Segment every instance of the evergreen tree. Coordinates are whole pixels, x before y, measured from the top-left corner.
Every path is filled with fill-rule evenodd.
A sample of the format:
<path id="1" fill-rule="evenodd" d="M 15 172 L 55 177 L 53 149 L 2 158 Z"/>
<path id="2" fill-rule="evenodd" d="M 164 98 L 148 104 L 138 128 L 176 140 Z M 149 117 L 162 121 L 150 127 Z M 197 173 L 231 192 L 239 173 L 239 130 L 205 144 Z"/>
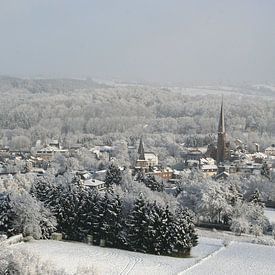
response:
<path id="1" fill-rule="evenodd" d="M 237 201 L 241 201 L 243 200 L 243 196 L 238 185 L 235 183 L 230 183 L 228 190 L 229 190 L 229 203 L 233 206 L 235 206 Z"/>
<path id="2" fill-rule="evenodd" d="M 44 203 L 44 205 L 50 209 L 53 213 L 57 214 L 59 209 L 60 199 L 61 195 L 62 195 L 64 190 L 64 186 L 61 182 L 53 181 L 53 179 L 49 179 L 45 177 L 41 178 L 40 178 L 36 181 L 34 183 L 31 188 L 30 192 L 32 196 L 33 196 L 40 201 Z"/>
<path id="3" fill-rule="evenodd" d="M 103 197 L 99 195 L 99 196 L 96 197 L 96 199 L 93 204 L 93 208 L 90 214 L 91 224 L 91 229 L 90 234 L 93 235 L 94 239 L 97 244 L 99 244 L 101 238 L 105 239 L 104 231 L 105 233 L 105 228 L 103 224 L 104 222 L 104 217 L 106 210 L 106 206 L 107 208 L 108 201 L 105 201 L 106 196 Z"/>
<path id="4" fill-rule="evenodd" d="M 106 245 L 113 247 L 117 247 L 121 245 L 120 233 L 122 229 L 121 204 L 121 202 L 119 196 L 114 196 L 113 192 L 112 190 L 108 190 L 105 195 L 104 199 L 103 214 L 102 218 L 103 220 L 102 222 L 101 233 L 103 237 L 106 241 Z"/>
<path id="5" fill-rule="evenodd" d="M 146 204 L 142 195 L 141 193 L 140 196 L 136 199 L 133 210 L 132 211 L 127 222 L 128 231 L 127 238 L 127 244 L 130 249 L 135 251 L 144 252 L 144 253 L 148 251 L 147 244 L 147 240 L 145 237 L 148 232 L 149 222 L 148 212 L 148 208 Z"/>
<path id="6" fill-rule="evenodd" d="M 134 180 L 138 182 L 144 182 L 145 178 L 145 174 L 143 170 L 141 169 L 142 170 L 138 170 L 134 177 Z"/>
<path id="7" fill-rule="evenodd" d="M 80 216 L 79 225 L 79 231 L 80 239 L 84 239 L 89 235 L 94 235 L 94 223 L 98 220 L 94 218 L 94 213 L 96 208 L 96 204 L 99 198 L 99 195 L 97 191 L 93 189 L 89 188 L 83 188 L 82 191 L 82 195 L 79 208 L 79 218 Z"/>
<path id="8" fill-rule="evenodd" d="M 161 247 L 162 249 L 162 244 L 164 231 L 163 222 L 164 212 L 163 208 L 159 206 L 158 206 L 155 201 L 153 204 L 148 204 L 147 208 L 150 208 L 150 225 L 148 231 L 148 237 L 150 241 L 149 243 L 148 250 L 147 252 L 160 255 L 162 252 Z"/>
<path id="9" fill-rule="evenodd" d="M 9 236 L 13 235 L 13 230 L 14 232 L 13 226 L 13 222 L 15 213 L 14 212 L 12 208 L 11 203 L 10 195 L 7 193 L 3 193 L 0 193 L 0 232 L 2 232 L 8 235 Z"/>
<path id="10" fill-rule="evenodd" d="M 45 177 L 41 178 L 39 177 L 33 184 L 30 191 L 31 195 L 35 197 L 40 201 L 43 202 L 47 202 L 47 201 L 49 198 L 49 196 L 53 188 L 53 184 Z"/>
<path id="11" fill-rule="evenodd" d="M 107 187 L 107 188 L 113 185 L 114 184 L 118 185 L 121 184 L 122 178 L 122 174 L 118 166 L 117 166 L 112 163 L 107 170 L 105 178 L 105 183 Z"/>
<path id="12" fill-rule="evenodd" d="M 166 255 L 172 254 L 173 251 L 177 240 L 175 217 L 173 215 L 169 210 L 168 206 L 167 206 L 163 213 L 162 218 L 161 235 L 162 237 L 159 250 L 161 255 L 168 254 Z"/>
<path id="13" fill-rule="evenodd" d="M 73 181 L 73 182 L 66 186 L 65 187 L 60 195 L 59 200 L 59 204 L 56 206 L 55 211 L 58 223 L 58 229 L 64 234 L 66 238 L 74 240 L 81 240 L 81 235 L 79 230 L 79 226 L 81 217 L 80 213 L 82 196 L 82 186 L 77 183 Z"/>
<path id="14" fill-rule="evenodd" d="M 156 180 L 154 175 L 152 174 L 150 174 L 146 176 L 143 181 L 147 187 L 151 189 L 153 191 L 159 191 L 159 192 L 163 191 L 164 187 L 163 189 L 163 183 L 160 183 Z"/>
<path id="15" fill-rule="evenodd" d="M 194 218 L 194 214 L 189 210 L 187 208 L 183 209 L 179 208 L 176 212 L 177 235 L 177 242 L 175 247 L 177 251 L 181 253 L 189 252 L 192 247 L 197 245 L 198 241 L 198 237 L 195 231 Z"/>

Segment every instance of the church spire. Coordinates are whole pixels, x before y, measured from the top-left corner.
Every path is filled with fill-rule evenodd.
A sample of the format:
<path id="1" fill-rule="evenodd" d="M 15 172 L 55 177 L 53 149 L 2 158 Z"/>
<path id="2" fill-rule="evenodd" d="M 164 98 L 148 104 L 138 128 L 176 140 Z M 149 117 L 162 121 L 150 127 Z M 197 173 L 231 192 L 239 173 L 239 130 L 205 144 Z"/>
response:
<path id="1" fill-rule="evenodd" d="M 218 131 L 220 133 L 224 133 L 225 131 L 224 115 L 223 102 L 223 98 L 222 96 L 222 101 L 221 105 L 220 114 L 219 122 Z"/>
<path id="2" fill-rule="evenodd" d="M 217 165 L 218 165 L 224 162 L 225 158 L 225 154 L 226 136 L 225 129 L 224 114 L 223 97 L 222 99 L 219 121 L 218 129 L 218 133 L 217 150 Z"/>
<path id="3" fill-rule="evenodd" d="M 139 160 L 145 160 L 144 149 L 142 138 L 141 136 L 139 146 L 138 148 Z"/>

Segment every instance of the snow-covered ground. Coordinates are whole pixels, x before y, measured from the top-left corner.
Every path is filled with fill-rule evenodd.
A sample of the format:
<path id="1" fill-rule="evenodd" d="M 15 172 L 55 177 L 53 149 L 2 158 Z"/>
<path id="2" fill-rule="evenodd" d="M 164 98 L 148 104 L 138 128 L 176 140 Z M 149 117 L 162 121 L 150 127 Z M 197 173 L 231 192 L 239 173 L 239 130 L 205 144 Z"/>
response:
<path id="1" fill-rule="evenodd" d="M 269 220 L 271 224 L 274 223 L 275 225 L 275 209 L 273 208 L 266 208 L 265 210 L 265 214 L 266 216 Z"/>
<path id="2" fill-rule="evenodd" d="M 27 250 L 35 254 L 39 255 L 42 261 L 48 262 L 60 269 L 64 269 L 70 273 L 76 272 L 77 267 L 89 267 L 94 269 L 97 274 L 140 274 L 144 275 L 163 274 L 194 274 L 198 275 L 217 274 L 225 275 L 232 274 L 238 274 L 242 275 L 249 274 L 257 275 L 268 274 L 275 274 L 275 246 L 267 246 L 249 243 L 254 237 L 250 235 L 238 237 L 230 232 L 203 230 L 199 230 L 199 245 L 192 249 L 191 256 L 186 258 L 177 258 L 151 255 L 95 246 L 90 246 L 83 243 L 46 240 L 42 241 L 33 241 L 26 243 L 20 243 L 13 246 L 14 249 Z"/>
<path id="3" fill-rule="evenodd" d="M 230 245 L 219 251 L 213 255 L 213 256 L 203 260 L 199 263 L 190 268 L 181 274 L 208 275 L 237 275 L 235 274 L 243 275 L 247 275 L 251 274 L 256 275 L 268 275 L 275 274 L 275 247 L 245 243 L 232 242 Z"/>
<path id="4" fill-rule="evenodd" d="M 103 248 L 96 246 L 90 246 L 83 243 L 73 242 L 63 242 L 48 240 L 34 241 L 27 243 L 23 243 L 15 245 L 14 248 L 19 249 L 25 249 L 40 256 L 42 261 L 51 261 L 53 265 L 59 268 L 63 268 L 68 272 L 75 272 L 78 266 L 87 267 L 93 267 L 98 274 L 137 274 L 149 275 L 158 274 L 176 274 L 199 262 L 202 258 L 206 257 L 223 247 L 223 243 L 222 240 L 211 239 L 202 237 L 198 246 L 192 249 L 192 255 L 187 258 L 178 258 L 162 256 L 158 256 L 132 252 L 122 250 L 107 248 Z"/>

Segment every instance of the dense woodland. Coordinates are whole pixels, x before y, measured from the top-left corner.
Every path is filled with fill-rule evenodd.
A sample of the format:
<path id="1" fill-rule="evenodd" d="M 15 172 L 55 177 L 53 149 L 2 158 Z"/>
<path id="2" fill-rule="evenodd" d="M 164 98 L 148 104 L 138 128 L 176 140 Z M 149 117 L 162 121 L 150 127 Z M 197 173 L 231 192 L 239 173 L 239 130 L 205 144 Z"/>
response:
<path id="1" fill-rule="evenodd" d="M 263 148 L 274 142 L 275 126 L 275 92 L 264 87 L 244 86 L 229 88 L 173 88 L 122 85 L 118 86 L 109 86 L 96 83 L 90 80 L 26 80 L 2 77 L 0 83 L 1 104 L 0 111 L 0 127 L 1 143 L 16 149 L 29 149 L 39 139 L 43 142 L 51 138 L 60 138 L 67 147 L 77 142 L 80 142 L 89 146 L 100 144 L 111 144 L 117 141 L 123 141 L 130 145 L 134 145 L 140 135 L 144 136 L 145 144 L 148 149 L 153 149 L 159 154 L 161 161 L 168 156 L 176 156 L 180 151 L 179 144 L 185 143 L 186 146 L 199 146 L 206 145 L 214 141 L 216 136 L 218 117 L 222 92 L 224 96 L 226 126 L 229 138 L 239 138 L 248 144 L 253 149 L 256 141 Z"/>

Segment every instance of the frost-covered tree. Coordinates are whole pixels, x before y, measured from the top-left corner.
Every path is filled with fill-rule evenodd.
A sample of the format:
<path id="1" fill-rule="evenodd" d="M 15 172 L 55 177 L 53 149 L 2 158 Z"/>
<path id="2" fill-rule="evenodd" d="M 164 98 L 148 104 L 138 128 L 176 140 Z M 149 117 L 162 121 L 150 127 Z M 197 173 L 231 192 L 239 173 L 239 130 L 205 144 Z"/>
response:
<path id="1" fill-rule="evenodd" d="M 165 211 L 164 209 L 162 217 L 161 236 L 162 236 L 159 249 L 161 255 L 162 254 L 172 254 L 175 247 L 178 241 L 177 228 L 176 220 L 174 216 L 170 211 L 168 206 L 166 206 Z"/>
<path id="2" fill-rule="evenodd" d="M 140 195 L 135 202 L 134 207 L 127 221 L 127 228 L 128 226 L 127 235 L 127 245 L 131 250 L 143 252 L 147 252 L 148 247 L 147 244 L 147 239 L 143 236 L 147 235 L 149 224 L 148 208 L 142 195 L 141 193 Z"/>
<path id="3" fill-rule="evenodd" d="M 232 211 L 232 207 L 229 202 L 228 199 L 229 195 L 228 190 L 227 188 L 224 189 L 222 185 L 219 183 L 213 182 L 213 184 L 208 186 L 208 188 L 203 192 L 202 197 L 199 208 L 200 208 L 201 213 L 211 222 L 216 222 L 220 223 L 221 222 L 225 219 L 226 222 L 228 220 L 228 216 Z"/>
<path id="4" fill-rule="evenodd" d="M 5 232 L 9 236 L 14 234 L 21 233 L 24 235 L 30 235 L 37 239 L 44 238 L 50 238 L 51 233 L 55 231 L 56 220 L 52 213 L 47 209 L 39 202 L 32 197 L 29 193 L 21 191 L 23 193 L 9 193 L 3 196 L 1 196 L 0 203 L 1 212 L 0 213 L 1 231 Z"/>
<path id="5" fill-rule="evenodd" d="M 86 188 L 81 190 L 82 194 L 82 197 L 78 211 L 80 218 L 78 226 L 79 226 L 79 238 L 82 240 L 86 239 L 87 235 L 95 235 L 95 229 L 96 225 L 94 224 L 98 221 L 98 216 L 95 216 L 99 213 L 95 213 L 97 209 L 97 203 L 100 199 L 100 197 L 97 191 L 89 188 Z"/>
<path id="6" fill-rule="evenodd" d="M 159 191 L 159 192 L 163 191 L 164 187 L 162 182 L 158 182 L 153 174 L 149 174 L 145 176 L 143 180 L 144 184 L 153 191 Z"/>
<path id="7" fill-rule="evenodd" d="M 161 255 L 170 255 L 174 253 L 185 253 L 190 251 L 191 247 L 195 246 L 197 242 L 197 236 L 195 232 L 193 218 L 187 210 L 185 211 L 178 212 L 174 214 L 170 211 L 168 206 L 164 208 L 155 202 L 145 202 L 141 194 L 136 201 L 133 209 L 127 221 L 128 234 L 127 236 L 128 246 L 131 250 Z"/>
<path id="8" fill-rule="evenodd" d="M 249 233 L 250 225 L 249 227 L 249 222 L 246 216 L 244 215 L 237 216 L 233 215 L 230 228 L 232 232 L 236 233 L 235 234 L 240 236 L 243 233 Z"/>
<path id="9" fill-rule="evenodd" d="M 14 229 L 13 227 L 14 211 L 12 208 L 10 196 L 10 194 L 6 192 L 2 192 L 1 194 L 0 192 L 0 232 L 2 232 L 8 235 L 9 236 L 13 234 Z"/>
<path id="10" fill-rule="evenodd" d="M 262 201 L 260 193 L 258 189 L 256 189 L 252 194 L 250 197 L 249 201 L 254 203 L 255 204 L 261 204 L 261 200 Z"/>
<path id="11" fill-rule="evenodd" d="M 104 204 L 100 207 L 103 211 L 102 215 L 100 214 L 102 220 L 99 235 L 100 233 L 100 237 L 106 240 L 106 245 L 110 246 L 119 247 L 121 244 L 121 236 L 122 226 L 121 205 L 121 201 L 119 197 L 120 196 L 115 196 L 111 190 L 109 190 L 105 193 L 104 200 L 101 200 L 101 204 Z"/>
<path id="12" fill-rule="evenodd" d="M 192 247 L 197 245 L 198 241 L 198 237 L 195 228 L 194 222 L 195 218 L 194 217 L 194 213 L 186 208 L 182 208 L 180 207 L 176 212 L 176 220 L 177 230 L 176 232 L 177 236 L 176 240 L 177 240 L 175 247 L 179 252 L 189 252 Z"/>
<path id="13" fill-rule="evenodd" d="M 76 182 L 72 181 L 69 185 L 65 186 L 61 193 L 59 195 L 59 203 L 54 209 L 54 213 L 56 216 L 58 224 L 58 230 L 62 232 L 66 238 L 74 240 L 80 240 L 79 222 L 81 218 L 79 211 L 80 210 L 81 202 L 83 196 L 82 189 L 83 187 Z"/>
<path id="14" fill-rule="evenodd" d="M 84 187 L 79 183 L 79 179 L 75 177 L 71 178 L 67 178 L 63 176 L 58 176 L 58 178 L 54 178 L 55 182 L 45 179 L 40 180 L 35 183 L 32 189 L 32 194 L 38 199 L 43 202 L 45 206 L 49 208 L 55 216 L 57 220 L 57 230 L 63 233 L 65 238 L 76 240 L 80 240 L 82 236 L 80 231 L 78 227 L 81 217 L 80 213 L 81 207 L 81 203 L 85 196 Z"/>
<path id="15" fill-rule="evenodd" d="M 257 236 L 261 235 L 267 228 L 269 224 L 267 219 L 264 214 L 264 210 L 262 206 L 261 205 L 250 202 L 243 201 L 243 202 L 239 201 L 235 206 L 233 210 L 232 216 L 231 227 L 230 227 L 232 231 L 239 235 L 242 233 L 251 233 Z"/>
<path id="16" fill-rule="evenodd" d="M 15 214 L 13 224 L 14 230 L 17 232 L 23 233 L 23 235 L 30 235 L 37 239 L 44 238 L 49 238 L 52 232 L 56 231 L 55 225 L 56 227 L 56 220 L 50 211 L 44 207 L 41 203 L 37 202 L 29 193 L 25 192 L 19 195 L 13 194 L 12 199 L 12 207 Z"/>
<path id="17" fill-rule="evenodd" d="M 105 179 L 105 183 L 107 187 L 109 187 L 113 185 L 113 184 L 117 185 L 121 184 L 122 178 L 122 173 L 118 166 L 112 163 L 108 168 L 106 174 Z"/>

